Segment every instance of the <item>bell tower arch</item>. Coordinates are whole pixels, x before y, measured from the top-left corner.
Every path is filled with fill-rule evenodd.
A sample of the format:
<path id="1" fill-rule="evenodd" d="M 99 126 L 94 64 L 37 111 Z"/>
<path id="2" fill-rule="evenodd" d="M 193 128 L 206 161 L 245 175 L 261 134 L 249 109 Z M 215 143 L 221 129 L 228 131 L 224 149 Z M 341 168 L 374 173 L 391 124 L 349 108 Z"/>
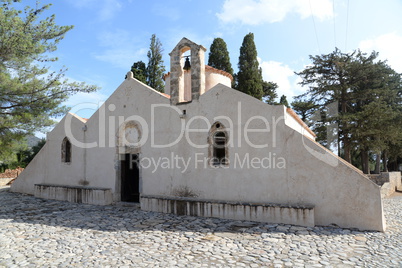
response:
<path id="1" fill-rule="evenodd" d="M 170 85 L 171 105 L 175 105 L 179 103 L 186 102 L 199 99 L 199 96 L 205 92 L 205 54 L 206 48 L 193 42 L 186 38 L 183 38 L 176 46 L 169 55 L 170 55 Z M 186 63 L 186 70 L 182 69 L 185 67 L 185 57 L 183 57 L 184 53 L 190 51 L 189 61 L 190 63 L 190 68 Z M 189 75 L 189 82 L 186 82 L 186 75 Z"/>

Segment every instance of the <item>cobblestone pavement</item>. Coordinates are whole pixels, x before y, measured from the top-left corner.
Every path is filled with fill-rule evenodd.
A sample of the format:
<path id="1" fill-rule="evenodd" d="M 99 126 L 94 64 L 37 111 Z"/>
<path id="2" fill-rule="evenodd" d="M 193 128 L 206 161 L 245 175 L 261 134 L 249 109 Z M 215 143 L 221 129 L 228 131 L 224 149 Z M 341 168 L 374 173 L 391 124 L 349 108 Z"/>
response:
<path id="1" fill-rule="evenodd" d="M 157 267 L 353 267 L 402 267 L 402 196 L 384 200 L 388 229 L 386 233 L 374 232 L 363 232 L 333 227 L 319 227 L 309 228 L 278 224 L 270 224 L 173 215 L 141 211 L 137 208 L 122 204 L 114 206 L 101 206 L 77 204 L 59 201 L 38 199 L 33 197 L 9 192 L 7 187 L 0 190 L 0 267 Z"/>

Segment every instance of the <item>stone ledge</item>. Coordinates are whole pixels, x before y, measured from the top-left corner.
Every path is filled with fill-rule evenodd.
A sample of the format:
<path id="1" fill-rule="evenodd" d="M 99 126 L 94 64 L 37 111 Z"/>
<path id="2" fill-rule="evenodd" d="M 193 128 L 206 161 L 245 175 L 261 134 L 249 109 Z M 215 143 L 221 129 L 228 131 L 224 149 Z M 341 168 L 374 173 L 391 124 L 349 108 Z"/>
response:
<path id="1" fill-rule="evenodd" d="M 108 205 L 112 203 L 112 196 L 111 189 L 109 188 L 94 187 L 82 186 L 58 185 L 50 184 L 35 184 L 35 197 L 47 199 L 52 199 L 56 200 L 67 201 L 77 203 L 91 204 L 100 205 Z"/>
<path id="2" fill-rule="evenodd" d="M 401 176 L 401 172 L 382 172 L 379 174 L 369 174 L 368 177 L 374 182 L 381 187 L 381 194 L 382 198 L 388 197 L 389 196 L 393 194 L 398 188 L 402 186 Z"/>
<path id="3" fill-rule="evenodd" d="M 193 198 L 177 197 L 151 196 L 141 196 L 141 208 L 142 210 L 193 216 L 211 217 L 238 220 L 290 224 L 310 227 L 314 226 L 314 206 L 310 205 L 294 205 L 284 204 L 262 203 L 255 203 L 228 201 L 202 200 Z"/>
<path id="4" fill-rule="evenodd" d="M 204 199 L 200 199 L 191 197 L 179 197 L 175 196 L 171 197 L 152 195 L 141 195 L 141 197 L 146 198 L 154 198 L 164 200 L 170 200 L 187 201 L 194 202 L 213 203 L 217 203 L 233 205 L 259 206 L 272 207 L 290 208 L 305 209 L 314 209 L 314 205 L 300 204 L 288 204 L 266 203 L 247 202 L 233 201 L 211 200 Z"/>
<path id="5" fill-rule="evenodd" d="M 81 189 L 98 190 L 112 190 L 109 188 L 100 187 L 82 186 L 78 186 L 64 185 L 52 184 L 42 183 L 40 184 L 35 184 L 35 186 L 48 187 L 59 187 L 73 189 Z"/>

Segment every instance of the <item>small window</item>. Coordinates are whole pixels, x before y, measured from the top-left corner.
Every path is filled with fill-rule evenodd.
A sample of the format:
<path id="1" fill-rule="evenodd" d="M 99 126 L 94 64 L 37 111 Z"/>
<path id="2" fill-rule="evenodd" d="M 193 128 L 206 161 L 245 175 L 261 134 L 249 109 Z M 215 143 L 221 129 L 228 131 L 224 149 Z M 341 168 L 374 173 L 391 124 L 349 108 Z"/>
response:
<path id="1" fill-rule="evenodd" d="M 226 138 L 226 134 L 223 132 L 219 131 L 214 134 L 213 141 L 213 165 L 217 166 L 221 165 L 225 165 L 227 164 L 226 147 L 227 140 Z"/>
<path id="2" fill-rule="evenodd" d="M 71 151 L 72 147 L 70 142 L 66 136 L 63 140 L 62 145 L 61 151 L 62 155 L 61 157 L 62 161 L 63 162 L 67 163 L 71 163 Z"/>

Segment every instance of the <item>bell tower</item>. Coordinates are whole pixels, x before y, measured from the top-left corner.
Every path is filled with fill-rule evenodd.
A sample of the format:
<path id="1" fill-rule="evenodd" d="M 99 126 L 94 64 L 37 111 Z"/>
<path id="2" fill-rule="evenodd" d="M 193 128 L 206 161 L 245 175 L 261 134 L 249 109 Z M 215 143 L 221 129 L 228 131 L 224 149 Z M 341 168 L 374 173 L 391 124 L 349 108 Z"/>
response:
<path id="1" fill-rule="evenodd" d="M 170 85 L 171 105 L 175 105 L 179 103 L 188 102 L 199 99 L 199 96 L 205 92 L 205 54 L 206 48 L 193 42 L 186 38 L 183 38 L 176 46 L 169 55 L 170 55 Z M 183 57 L 184 53 L 190 50 L 190 55 Z"/>

